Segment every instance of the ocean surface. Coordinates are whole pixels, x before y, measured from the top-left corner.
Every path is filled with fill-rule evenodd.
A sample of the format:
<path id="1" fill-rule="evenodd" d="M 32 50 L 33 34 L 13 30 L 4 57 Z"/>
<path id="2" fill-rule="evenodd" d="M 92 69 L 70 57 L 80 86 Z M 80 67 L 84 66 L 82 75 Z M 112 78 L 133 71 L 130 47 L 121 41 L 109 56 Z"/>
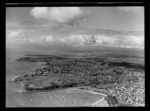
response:
<path id="1" fill-rule="evenodd" d="M 30 92 L 20 93 L 19 90 L 21 90 L 22 86 L 22 84 L 18 83 L 14 83 L 10 80 L 12 80 L 18 76 L 22 75 L 27 74 L 33 71 L 33 69 L 40 67 L 42 65 L 39 63 L 19 62 L 17 62 L 13 61 L 17 58 L 22 57 L 28 54 L 37 54 L 31 51 L 30 52 L 24 51 L 12 50 L 8 49 L 10 50 L 6 50 L 6 107 L 57 107 L 61 106 L 62 107 L 81 106 L 85 106 L 90 105 L 97 100 L 102 98 L 102 96 L 98 94 L 93 94 L 89 92 L 80 90 L 70 89 L 61 90 L 46 92 Z"/>

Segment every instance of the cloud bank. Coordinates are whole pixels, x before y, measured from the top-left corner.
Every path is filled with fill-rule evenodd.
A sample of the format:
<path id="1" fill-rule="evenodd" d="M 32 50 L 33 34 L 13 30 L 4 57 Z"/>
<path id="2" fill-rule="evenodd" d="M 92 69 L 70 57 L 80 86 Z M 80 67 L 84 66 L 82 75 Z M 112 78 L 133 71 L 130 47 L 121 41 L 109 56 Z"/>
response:
<path id="1" fill-rule="evenodd" d="M 64 45 L 69 46 L 67 45 L 74 46 L 100 46 L 117 47 L 134 48 L 144 48 L 144 35 L 142 34 L 125 34 L 119 34 L 121 33 L 111 35 L 106 33 L 104 34 L 101 33 L 92 35 L 90 34 L 68 34 L 62 35 L 60 34 L 54 35 L 39 33 L 38 32 L 35 36 L 35 32 L 33 33 L 26 31 L 14 30 L 16 31 L 11 31 L 7 32 L 6 37 L 7 42 L 19 43 L 30 44 L 41 44 L 46 45 L 44 44 L 51 45 L 60 45 L 58 46 Z"/>

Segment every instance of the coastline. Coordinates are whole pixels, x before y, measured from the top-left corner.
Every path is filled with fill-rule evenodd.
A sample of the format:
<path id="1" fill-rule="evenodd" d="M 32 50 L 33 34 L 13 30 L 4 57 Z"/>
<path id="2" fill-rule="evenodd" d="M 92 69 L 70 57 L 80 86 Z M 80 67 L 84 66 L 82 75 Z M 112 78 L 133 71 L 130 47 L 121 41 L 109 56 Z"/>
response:
<path id="1" fill-rule="evenodd" d="M 19 61 L 17 62 L 22 62 L 26 61 L 31 62 L 45 61 L 46 63 L 44 68 L 44 66 L 34 71 L 36 72 L 31 75 L 26 75 L 16 79 L 16 82 L 22 82 L 27 83 L 27 91 L 42 91 L 42 92 L 46 90 L 48 91 L 61 90 L 70 88 L 73 89 L 85 91 L 89 92 L 93 94 L 99 94 L 104 97 L 108 99 L 109 104 L 114 103 L 116 107 L 116 99 L 126 101 L 124 100 L 126 97 L 122 95 L 127 92 L 121 90 L 126 88 L 123 88 L 127 85 L 125 80 L 130 80 L 133 82 L 140 77 L 142 78 L 141 74 L 140 73 L 142 72 L 137 73 L 137 70 L 133 70 L 129 67 L 126 68 L 119 65 L 120 66 L 115 66 L 115 62 L 113 66 L 111 61 L 105 61 L 108 62 L 106 63 L 102 61 L 101 62 L 101 58 L 94 58 L 90 59 L 90 63 L 88 58 L 83 59 L 73 59 L 63 58 L 52 56 L 53 57 L 45 58 L 47 57 L 33 58 L 28 57 L 24 58 L 20 58 L 18 59 Z M 117 90 L 117 92 L 107 90 L 107 87 L 111 87 L 116 91 Z M 120 89 L 114 89 L 116 88 L 111 86 L 113 86 L 117 85 Z M 93 70 L 99 68 L 99 70 L 95 70 L 98 72 L 92 72 Z M 81 67 L 85 70 L 83 72 L 82 69 L 78 66 L 83 66 Z M 127 94 L 128 98 L 130 99 L 130 94 Z M 98 67 L 100 62 L 102 66 Z M 111 71 L 107 69 L 111 67 Z M 109 85 L 107 86 L 103 86 L 103 84 Z M 109 63 L 112 65 L 109 66 L 107 63 Z M 91 70 L 88 70 L 88 74 L 86 68 Z M 132 75 L 132 81 L 130 77 L 130 76 Z M 122 65 L 125 62 L 121 62 Z M 118 83 L 122 85 L 118 86 Z M 116 93 L 113 96 L 112 93 Z M 141 73 L 144 74 L 144 71 Z M 132 83 L 131 86 L 129 87 L 132 87 Z M 97 85 L 97 87 L 94 86 Z M 118 101 L 117 104 L 119 104 Z M 120 95 L 122 96 L 117 96 Z"/>
<path id="2" fill-rule="evenodd" d="M 85 91 L 89 92 L 93 94 L 99 94 L 105 97 L 107 97 L 107 94 L 99 92 L 92 90 L 92 88 L 90 89 L 83 89 L 83 87 L 77 87 L 74 89 Z"/>
<path id="3" fill-rule="evenodd" d="M 113 107 L 117 105 L 113 104 L 112 100 L 109 99 L 107 94 L 100 92 L 99 92 L 92 90 L 93 89 L 88 87 L 88 89 L 83 89 L 83 85 L 82 87 L 69 88 L 69 89 L 78 90 L 84 91 L 94 94 L 98 94 L 104 97 L 102 97 L 102 98 L 97 100 L 89 106 L 94 107 Z"/>

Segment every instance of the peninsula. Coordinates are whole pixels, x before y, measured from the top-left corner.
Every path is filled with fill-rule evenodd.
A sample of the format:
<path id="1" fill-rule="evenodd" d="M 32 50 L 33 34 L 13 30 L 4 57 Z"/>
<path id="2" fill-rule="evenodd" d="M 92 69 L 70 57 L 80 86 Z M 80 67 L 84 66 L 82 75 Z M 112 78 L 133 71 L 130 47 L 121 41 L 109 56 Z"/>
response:
<path id="1" fill-rule="evenodd" d="M 83 55 L 79 55 L 78 57 L 61 55 L 26 55 L 25 57 L 19 58 L 14 61 L 19 62 L 43 62 L 45 63 L 44 67 L 39 68 L 34 70 L 34 72 L 15 78 L 13 82 L 20 82 L 24 84 L 24 88 L 22 88 L 26 91 L 45 91 L 58 90 L 66 88 L 76 88 L 84 90 L 88 90 L 99 93 L 102 93 L 110 106 L 144 106 L 144 99 L 145 97 L 143 96 L 145 91 L 144 84 L 144 75 L 145 73 L 144 68 L 144 64 L 139 60 L 142 60 L 142 57 L 132 57 L 124 55 L 112 55 L 108 54 L 103 56 L 96 54 L 98 55 L 85 55 L 82 57 Z"/>

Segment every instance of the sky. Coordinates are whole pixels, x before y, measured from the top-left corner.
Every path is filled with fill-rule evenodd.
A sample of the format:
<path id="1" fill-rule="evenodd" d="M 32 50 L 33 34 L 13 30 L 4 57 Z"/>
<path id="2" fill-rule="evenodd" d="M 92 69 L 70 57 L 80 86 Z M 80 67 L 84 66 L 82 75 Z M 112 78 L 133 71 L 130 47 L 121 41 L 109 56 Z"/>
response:
<path id="1" fill-rule="evenodd" d="M 128 48 L 132 47 L 139 48 L 144 47 L 144 7 L 135 7 L 130 7 L 7 7 L 6 10 L 6 47 L 16 47 L 20 46 L 24 47 L 27 45 L 44 46 L 48 47 L 59 46 L 98 46 L 102 46 L 102 45 L 110 47 L 114 46 L 115 47 L 123 47 Z"/>

